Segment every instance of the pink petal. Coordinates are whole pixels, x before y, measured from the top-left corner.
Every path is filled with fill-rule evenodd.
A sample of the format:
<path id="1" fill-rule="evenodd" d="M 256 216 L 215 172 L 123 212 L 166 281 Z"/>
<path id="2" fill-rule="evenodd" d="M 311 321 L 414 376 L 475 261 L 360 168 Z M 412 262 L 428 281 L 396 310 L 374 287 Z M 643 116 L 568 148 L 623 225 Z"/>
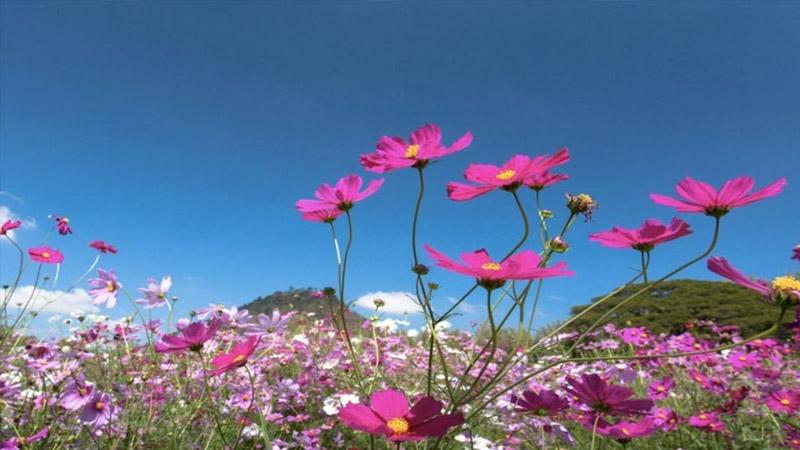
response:
<path id="1" fill-rule="evenodd" d="M 409 406 L 407 398 L 403 393 L 389 389 L 385 390 L 379 391 L 373 393 L 370 398 L 370 408 L 386 422 L 394 418 L 403 418 L 409 411 Z"/>

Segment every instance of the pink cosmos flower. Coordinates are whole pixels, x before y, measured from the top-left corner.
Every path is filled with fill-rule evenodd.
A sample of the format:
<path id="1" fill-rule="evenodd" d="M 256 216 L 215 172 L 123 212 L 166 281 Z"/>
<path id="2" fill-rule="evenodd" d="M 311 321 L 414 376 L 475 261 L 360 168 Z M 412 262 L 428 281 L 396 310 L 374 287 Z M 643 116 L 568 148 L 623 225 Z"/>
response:
<path id="1" fill-rule="evenodd" d="M 548 390 L 542 390 L 539 394 L 529 390 L 525 390 L 522 398 L 511 396 L 511 403 L 516 405 L 519 411 L 542 416 L 551 416 L 568 409 L 568 402 L 564 399 L 558 396 L 555 392 Z"/>
<path id="2" fill-rule="evenodd" d="M 790 258 L 793 259 L 800 261 L 800 244 L 796 245 L 793 250 L 793 256 Z"/>
<path id="3" fill-rule="evenodd" d="M 603 425 L 599 425 L 596 430 L 598 434 L 621 442 L 626 443 L 633 439 L 650 436 L 660 429 L 648 416 L 636 422 L 621 421 L 614 424 L 604 423 Z M 594 426 L 593 419 L 591 422 L 588 420 L 582 423 L 587 429 L 591 430 Z"/>
<path id="4" fill-rule="evenodd" d="M 630 248 L 641 251 L 650 251 L 658 244 L 674 240 L 680 237 L 691 234 L 691 232 L 689 224 L 677 218 L 673 218 L 669 225 L 662 224 L 658 219 L 647 219 L 639 228 L 633 229 L 628 229 L 616 226 L 610 230 L 596 233 L 589 236 L 589 239 L 611 248 Z"/>
<path id="5" fill-rule="evenodd" d="M 374 392 L 371 397 L 369 406 L 357 403 L 350 403 L 339 410 L 339 419 L 349 427 L 374 435 L 383 436 L 393 442 L 412 441 L 420 441 L 429 437 L 440 437 L 445 435 L 450 428 L 463 424 L 464 420 L 462 413 L 442 415 L 441 411 L 443 403 L 430 397 L 421 397 L 413 407 L 409 407 L 408 399 L 403 393 L 390 389 Z"/>
<path id="6" fill-rule="evenodd" d="M 92 427 L 94 429 L 102 428 L 117 416 L 117 410 L 108 394 L 95 392 L 91 399 L 85 404 L 81 417 L 81 422 Z"/>
<path id="7" fill-rule="evenodd" d="M 201 351 L 204 343 L 213 338 L 220 326 L 221 322 L 217 319 L 213 319 L 207 323 L 203 322 L 194 322 L 181 329 L 178 333 L 162 336 L 160 342 L 155 344 L 155 348 L 156 352 L 163 353 L 177 352 L 189 349 L 189 350 L 197 352 Z"/>
<path id="8" fill-rule="evenodd" d="M 59 234 L 63 235 L 72 234 L 72 230 L 70 226 L 70 219 L 66 217 L 55 217 L 57 230 L 58 230 Z"/>
<path id="9" fill-rule="evenodd" d="M 464 178 L 476 184 L 472 185 L 454 182 L 448 183 L 447 190 L 449 198 L 455 201 L 464 201 L 472 199 L 498 188 L 509 191 L 513 191 L 537 174 L 569 161 L 570 157 L 567 149 L 562 149 L 553 155 L 538 156 L 533 158 L 523 155 L 516 155 L 500 167 L 486 164 L 471 164 L 464 173 Z"/>
<path id="10" fill-rule="evenodd" d="M 101 240 L 95 240 L 90 243 L 89 246 L 97 250 L 101 253 L 106 254 L 104 253 L 109 253 L 116 254 L 118 250 L 114 246 L 107 243 Z"/>
<path id="11" fill-rule="evenodd" d="M 800 412 L 800 390 L 780 389 L 770 393 L 766 396 L 765 403 L 770 410 L 777 413 L 795 414 Z"/>
<path id="12" fill-rule="evenodd" d="M 675 387 L 675 383 L 672 378 L 667 376 L 662 379 L 654 381 L 648 388 L 648 394 L 651 399 L 656 400 L 667 398 L 671 390 Z"/>
<path id="13" fill-rule="evenodd" d="M 360 191 L 364 181 L 358 175 L 349 175 L 342 178 L 333 186 L 325 183 L 320 186 L 315 193 L 316 199 L 301 199 L 296 202 L 296 207 L 299 212 L 304 213 L 310 213 L 318 211 L 330 210 L 335 208 L 341 211 L 347 211 L 351 209 L 355 203 L 364 199 L 374 194 L 380 187 L 383 183 L 385 179 L 380 179 L 372 180 L 364 190 Z"/>
<path id="14" fill-rule="evenodd" d="M 498 287 L 508 280 L 525 280 L 545 278 L 549 277 L 574 275 L 574 272 L 567 270 L 566 263 L 560 262 L 549 268 L 540 267 L 541 259 L 538 254 L 529 250 L 525 250 L 509 257 L 505 261 L 497 262 L 492 260 L 488 253 L 483 249 L 472 252 L 461 253 L 462 264 L 457 262 L 426 244 L 424 247 L 431 257 L 435 260 L 437 265 L 448 270 L 477 278 L 479 283 L 488 289 Z"/>
<path id="15" fill-rule="evenodd" d="M 166 299 L 168 292 L 172 285 L 171 276 L 165 276 L 159 284 L 155 279 L 149 278 L 147 283 L 147 287 L 138 289 L 138 291 L 145 295 L 144 297 L 136 300 L 136 303 L 143 304 L 145 309 L 150 309 L 163 306 L 166 304 Z"/>
<path id="16" fill-rule="evenodd" d="M 534 174 L 524 180 L 522 183 L 536 191 L 540 191 L 545 188 L 559 182 L 567 180 L 569 176 L 565 174 L 553 174 L 548 170 Z"/>
<path id="17" fill-rule="evenodd" d="M 770 283 L 764 280 L 758 279 L 754 280 L 748 277 L 730 264 L 725 258 L 719 257 L 710 257 L 707 264 L 709 270 L 741 286 L 755 291 L 763 296 L 768 302 L 777 301 L 780 303 L 785 302 L 789 304 L 797 303 L 800 299 L 800 280 L 791 276 L 781 276 L 777 277 Z"/>
<path id="18" fill-rule="evenodd" d="M 795 450 L 800 450 L 800 429 L 788 423 L 784 423 L 782 426 L 784 432 L 786 433 L 786 437 L 783 443 L 788 447 Z"/>
<path id="19" fill-rule="evenodd" d="M 304 220 L 316 222 L 332 223 L 343 212 L 339 209 L 335 208 L 328 209 L 301 213 L 301 216 Z"/>
<path id="20" fill-rule="evenodd" d="M 29 445 L 43 440 L 49 434 L 49 427 L 45 427 L 36 433 L 30 436 L 13 437 L 7 441 L 0 443 L 0 450 L 18 450 L 22 448 L 29 448 Z"/>
<path id="21" fill-rule="evenodd" d="M 640 346 L 646 344 L 651 337 L 646 327 L 629 327 L 622 330 L 620 334 L 623 342 L 636 346 Z"/>
<path id="22" fill-rule="evenodd" d="M 736 351 L 737 352 L 732 352 L 728 355 L 727 360 L 734 369 L 739 372 L 744 370 L 747 368 L 756 366 L 760 364 L 760 359 L 756 353 L 752 352 Z"/>
<path id="23" fill-rule="evenodd" d="M 379 173 L 383 173 L 402 168 L 414 167 L 423 168 L 432 160 L 437 159 L 462 150 L 469 146 L 472 141 L 472 134 L 468 132 L 448 147 L 442 144 L 441 128 L 437 125 L 427 124 L 411 133 L 408 141 L 396 136 L 383 136 L 377 141 L 375 152 L 360 156 L 361 164 L 368 171 Z"/>
<path id="24" fill-rule="evenodd" d="M 73 411 L 82 408 L 93 398 L 94 390 L 94 385 L 86 381 L 84 375 L 80 375 L 73 379 L 65 386 L 63 395 L 60 401 L 60 405 L 69 411 Z"/>
<path id="25" fill-rule="evenodd" d="M 781 178 L 764 188 L 756 192 L 750 193 L 756 183 L 749 177 L 741 177 L 726 181 L 718 191 L 708 184 L 688 177 L 680 181 L 676 186 L 676 192 L 684 200 L 677 200 L 670 197 L 658 194 L 651 194 L 650 197 L 655 203 L 676 208 L 680 212 L 702 212 L 713 217 L 721 217 L 733 209 L 739 207 L 780 194 L 787 183 L 785 178 Z"/>
<path id="26" fill-rule="evenodd" d="M 18 220 L 9 219 L 4 222 L 0 228 L 0 236 L 6 235 L 10 231 L 16 229 L 20 227 L 22 222 Z"/>
<path id="27" fill-rule="evenodd" d="M 88 284 L 93 287 L 88 293 L 94 298 L 93 305 L 99 305 L 105 303 L 107 308 L 111 308 L 115 306 L 117 299 L 117 294 L 122 285 L 118 281 L 117 277 L 114 271 L 110 270 L 98 269 L 98 278 L 93 278 L 88 280 Z"/>
<path id="28" fill-rule="evenodd" d="M 63 262 L 64 258 L 63 254 L 57 250 L 51 248 L 47 246 L 43 246 L 41 247 L 31 248 L 27 251 L 30 257 L 35 262 L 51 264 L 55 264 Z"/>
<path id="29" fill-rule="evenodd" d="M 676 429 L 679 424 L 680 420 L 679 416 L 672 410 L 668 408 L 658 408 L 656 407 L 651 410 L 650 416 L 654 423 L 666 432 L 670 432 Z"/>
<path id="30" fill-rule="evenodd" d="M 215 357 L 211 363 L 216 368 L 209 373 L 213 376 L 216 376 L 231 370 L 233 370 L 246 364 L 248 359 L 254 351 L 260 340 L 261 339 L 255 336 L 249 336 L 246 340 L 234 345 L 228 353 L 221 354 Z"/>
<path id="31" fill-rule="evenodd" d="M 583 403 L 597 413 L 613 415 L 644 414 L 653 407 L 653 401 L 648 399 L 631 399 L 634 393 L 632 389 L 622 386 L 610 385 L 597 374 L 583 374 L 581 382 L 571 377 L 567 377 L 567 381 L 572 387 L 565 390 L 575 396 L 579 402 Z"/>
<path id="32" fill-rule="evenodd" d="M 707 412 L 691 416 L 688 421 L 688 424 L 693 427 L 705 432 L 721 432 L 725 429 L 725 425 L 720 419 L 719 414 L 714 412 Z"/>

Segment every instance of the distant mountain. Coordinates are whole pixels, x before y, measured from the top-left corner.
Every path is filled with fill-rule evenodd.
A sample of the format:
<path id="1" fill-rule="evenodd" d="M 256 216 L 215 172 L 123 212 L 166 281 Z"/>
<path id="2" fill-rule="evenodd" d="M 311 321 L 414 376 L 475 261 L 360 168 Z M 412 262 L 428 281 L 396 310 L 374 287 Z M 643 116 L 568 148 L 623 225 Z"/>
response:
<path id="1" fill-rule="evenodd" d="M 277 291 L 265 296 L 258 298 L 242 306 L 255 316 L 260 313 L 271 314 L 273 310 L 277 309 L 283 313 L 293 311 L 298 311 L 298 319 L 305 320 L 308 313 L 314 313 L 314 317 L 322 319 L 331 317 L 329 303 L 337 314 L 339 306 L 338 302 L 323 298 L 317 298 L 313 296 L 317 289 L 309 288 L 291 288 L 286 291 Z M 354 330 L 362 324 L 366 318 L 348 309 L 345 314 L 347 318 L 349 329 Z"/>
<path id="2" fill-rule="evenodd" d="M 684 331 L 684 325 L 688 322 L 700 319 L 711 320 L 721 325 L 738 325 L 743 335 L 747 336 L 765 330 L 773 324 L 780 312 L 779 307 L 766 303 L 758 294 L 729 282 L 690 280 L 676 280 L 666 282 L 626 304 L 613 314 L 603 323 L 613 323 L 620 326 L 645 326 L 655 332 L 664 332 L 677 333 Z M 602 315 L 627 297 L 641 288 L 641 283 L 628 287 L 613 297 L 574 322 L 568 329 L 582 332 Z M 587 308 L 589 304 L 573 307 L 570 314 L 574 316 Z M 794 311 L 787 311 L 783 323 L 790 323 L 794 317 Z M 591 300 L 596 301 L 603 296 Z"/>

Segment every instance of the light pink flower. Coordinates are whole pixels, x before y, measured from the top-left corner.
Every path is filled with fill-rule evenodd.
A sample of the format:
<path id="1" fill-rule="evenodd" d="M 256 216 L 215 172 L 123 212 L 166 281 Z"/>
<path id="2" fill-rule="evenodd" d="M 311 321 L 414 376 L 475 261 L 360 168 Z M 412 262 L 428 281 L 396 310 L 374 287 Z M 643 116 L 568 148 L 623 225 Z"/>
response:
<path id="1" fill-rule="evenodd" d="M 110 270 L 98 269 L 98 278 L 93 278 L 88 280 L 89 285 L 93 287 L 88 293 L 94 298 L 93 305 L 97 305 L 105 303 L 107 308 L 111 308 L 115 306 L 117 299 L 117 293 L 122 286 L 118 281 L 117 277 L 114 271 Z"/>
<path id="2" fill-rule="evenodd" d="M 658 219 L 647 219 L 639 228 L 633 229 L 628 229 L 616 226 L 610 230 L 596 233 L 589 236 L 589 239 L 611 248 L 630 248 L 641 251 L 650 251 L 658 244 L 674 240 L 680 237 L 691 234 L 691 232 L 689 224 L 677 218 L 673 218 L 669 225 L 662 224 Z"/>
<path id="3" fill-rule="evenodd" d="M 41 246 L 43 247 L 30 248 L 28 251 L 29 256 L 33 261 L 41 263 L 54 264 L 63 262 L 63 254 L 59 251 L 47 246 Z"/>
<path id="4" fill-rule="evenodd" d="M 366 170 L 378 173 L 383 173 L 398 169 L 412 167 L 423 168 L 432 160 L 437 159 L 462 150 L 469 146 L 472 141 L 472 134 L 468 132 L 448 147 L 442 144 L 441 128 L 437 125 L 427 124 L 411 133 L 408 141 L 396 136 L 382 136 L 378 141 L 374 152 L 361 156 L 361 164 Z"/>
<path id="5" fill-rule="evenodd" d="M 688 177 L 679 182 L 676 186 L 676 192 L 684 200 L 677 200 L 670 197 L 658 194 L 651 194 L 650 197 L 655 203 L 676 208 L 680 212 L 702 212 L 710 216 L 721 217 L 732 209 L 780 194 L 787 183 L 785 178 L 781 178 L 764 188 L 756 192 L 750 193 L 756 182 L 750 177 L 741 177 L 726 181 L 718 191 L 708 184 Z"/>
<path id="6" fill-rule="evenodd" d="M 469 200 L 496 189 L 511 191 L 515 190 L 525 182 L 537 174 L 569 161 L 570 157 L 567 149 L 562 149 L 553 155 L 538 156 L 533 158 L 523 155 L 516 155 L 500 167 L 486 164 L 471 164 L 464 173 L 464 177 L 474 185 L 455 182 L 448 183 L 447 188 L 448 195 L 451 200 L 458 201 Z"/>
<path id="7" fill-rule="evenodd" d="M 383 179 L 372 180 L 365 189 L 361 191 L 363 180 L 358 175 L 349 175 L 342 178 L 333 186 L 326 184 L 322 184 L 315 193 L 316 199 L 301 199 L 296 202 L 296 207 L 299 212 L 304 213 L 310 213 L 318 211 L 328 210 L 336 208 L 342 211 L 347 211 L 352 208 L 355 203 L 364 199 L 374 194 L 380 187 L 384 181 Z"/>
<path id="8" fill-rule="evenodd" d="M 155 279 L 149 278 L 147 283 L 147 287 L 138 289 L 138 291 L 145 295 L 144 297 L 136 300 L 136 303 L 143 304 L 145 309 L 150 309 L 163 306 L 165 305 L 168 292 L 172 285 L 172 281 L 170 276 L 165 276 L 159 284 Z"/>

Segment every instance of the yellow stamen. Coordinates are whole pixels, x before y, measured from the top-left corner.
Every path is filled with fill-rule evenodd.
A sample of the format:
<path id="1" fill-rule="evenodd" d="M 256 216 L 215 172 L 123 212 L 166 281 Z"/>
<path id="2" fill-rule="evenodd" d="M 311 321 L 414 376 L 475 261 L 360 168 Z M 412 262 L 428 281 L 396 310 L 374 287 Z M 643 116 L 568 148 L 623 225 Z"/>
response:
<path id="1" fill-rule="evenodd" d="M 246 356 L 244 355 L 238 355 L 233 359 L 233 363 L 239 363 L 243 362 L 246 358 Z"/>
<path id="2" fill-rule="evenodd" d="M 107 291 L 111 293 L 115 292 L 117 288 L 115 284 L 113 283 L 109 283 L 107 286 Z"/>
<path id="3" fill-rule="evenodd" d="M 791 403 L 789 399 L 783 398 L 785 399 L 781 399 L 780 402 L 782 405 L 787 406 Z"/>
<path id="4" fill-rule="evenodd" d="M 501 265 L 495 262 L 486 262 L 488 263 L 485 263 L 480 267 L 484 270 L 486 270 L 497 271 L 501 269 Z"/>
<path id="5" fill-rule="evenodd" d="M 411 159 L 416 157 L 419 151 L 419 145 L 415 144 L 413 144 L 408 146 L 405 153 L 405 158 Z"/>
<path id="6" fill-rule="evenodd" d="M 401 434 L 409 432 L 410 427 L 407 421 L 403 418 L 393 418 L 387 422 L 387 427 L 395 434 Z"/>
<path id="7" fill-rule="evenodd" d="M 655 389 L 660 392 L 664 392 L 666 390 L 664 386 L 659 386 Z"/>
<path id="8" fill-rule="evenodd" d="M 747 359 L 748 358 L 744 355 L 740 355 L 738 359 L 741 361 L 746 361 Z"/>
<path id="9" fill-rule="evenodd" d="M 105 408 L 105 404 L 102 402 L 99 401 L 95 403 L 95 408 L 99 410 L 103 410 Z"/>
<path id="10" fill-rule="evenodd" d="M 48 252 L 44 252 L 40 255 L 44 258 L 50 258 L 51 256 L 52 255 Z"/>
<path id="11" fill-rule="evenodd" d="M 625 435 L 629 435 L 631 434 L 626 428 L 622 427 L 621 430 Z"/>
<path id="12" fill-rule="evenodd" d="M 503 171 L 496 175 L 496 178 L 500 180 L 508 180 L 515 176 L 517 171 L 509 169 Z"/>
<path id="13" fill-rule="evenodd" d="M 797 279 L 791 276 L 781 276 L 775 278 L 772 282 L 772 286 L 774 290 L 780 291 L 787 294 L 792 291 L 800 291 L 800 280 Z"/>

